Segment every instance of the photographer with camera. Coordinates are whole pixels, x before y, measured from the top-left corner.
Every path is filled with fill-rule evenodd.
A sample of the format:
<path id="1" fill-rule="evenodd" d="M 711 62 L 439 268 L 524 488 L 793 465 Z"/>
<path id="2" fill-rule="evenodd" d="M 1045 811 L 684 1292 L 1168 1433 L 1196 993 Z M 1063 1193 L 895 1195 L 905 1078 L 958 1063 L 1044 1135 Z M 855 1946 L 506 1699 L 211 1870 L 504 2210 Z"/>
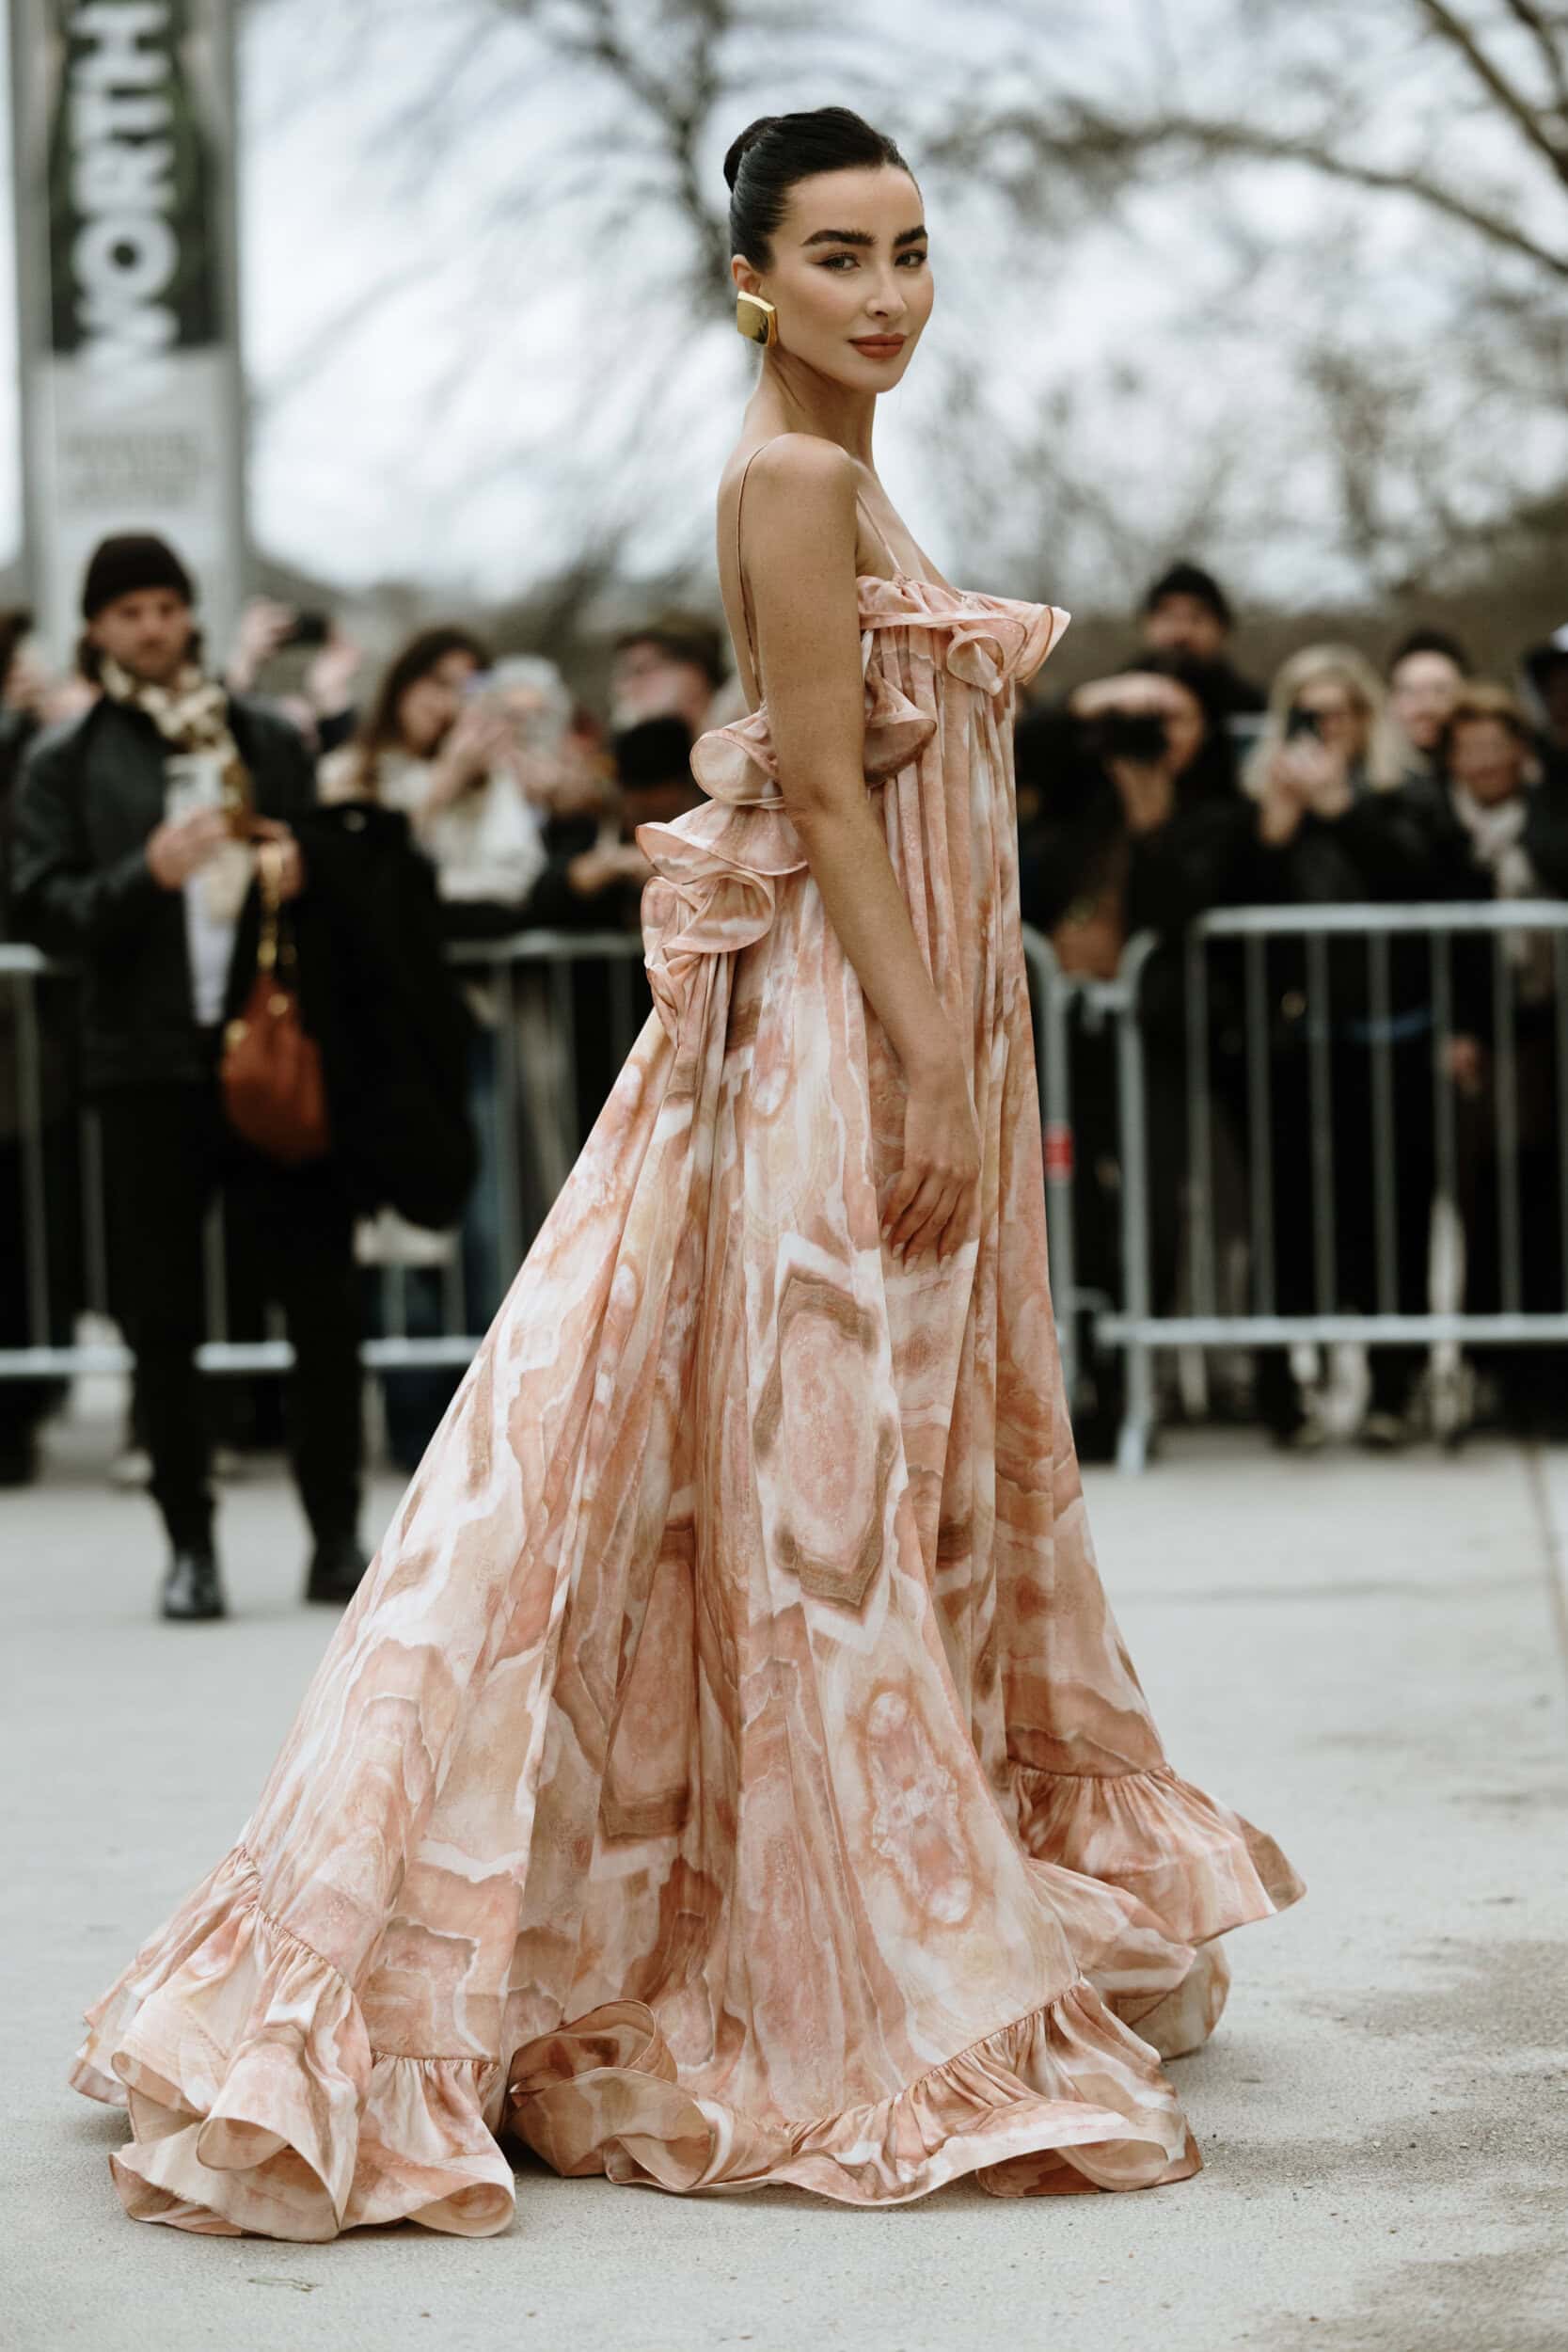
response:
<path id="1" fill-rule="evenodd" d="M 1236 619 L 1228 599 L 1213 574 L 1185 559 L 1171 565 L 1151 583 L 1143 601 L 1140 617 L 1143 650 L 1139 668 L 1151 657 L 1179 656 L 1190 664 L 1207 707 L 1223 725 L 1234 718 L 1245 718 L 1263 709 L 1265 697 L 1257 686 L 1235 667 L 1228 651 Z"/>
<path id="2" fill-rule="evenodd" d="M 1250 813 L 1231 789 L 1211 788 L 1225 768 L 1225 747 L 1199 695 L 1173 666 L 1094 681 L 1021 723 L 1014 755 L 1021 798 L 1038 811 L 1020 831 L 1020 889 L 1022 919 L 1047 935 L 1063 971 L 1111 977 L 1131 937 L 1153 930 L 1162 942 L 1144 970 L 1139 1009 L 1146 1036 L 1149 1166 L 1170 1171 L 1185 1166 L 1184 1007 L 1181 933 L 1197 914 L 1234 898 L 1250 834 Z M 1083 1287 L 1122 1298 L 1120 1144 L 1114 1035 L 1109 1024 L 1093 1030 L 1075 1021 L 1069 1035 L 1074 1127 L 1074 1211 L 1078 1278 Z M 1071 1402 L 1080 1450 L 1086 1458 L 1110 1458 L 1121 1412 L 1121 1358 L 1117 1350 L 1096 1358 L 1087 1327 L 1082 1335 L 1080 1392 Z M 1180 1183 L 1164 1180 L 1150 1193 L 1152 1279 L 1157 1307 L 1172 1302 L 1181 1233 Z"/>

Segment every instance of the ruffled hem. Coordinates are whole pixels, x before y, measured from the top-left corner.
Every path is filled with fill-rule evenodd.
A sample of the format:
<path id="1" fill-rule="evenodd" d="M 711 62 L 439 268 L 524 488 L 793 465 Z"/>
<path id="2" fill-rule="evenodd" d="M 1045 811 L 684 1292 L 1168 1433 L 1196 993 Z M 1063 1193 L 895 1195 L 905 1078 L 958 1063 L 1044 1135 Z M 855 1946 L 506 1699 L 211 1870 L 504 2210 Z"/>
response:
<path id="1" fill-rule="evenodd" d="M 613 2003 L 528 2044 L 515 2056 L 501 2098 L 502 2066 L 494 2058 L 407 2057 L 372 2052 L 354 1992 L 336 1969 L 261 1907 L 256 1864 L 240 1849 L 224 1861 L 93 2013 L 71 2079 L 87 2095 L 128 2106 L 134 2139 L 109 2161 L 128 2215 L 198 2233 L 323 2242 L 348 2229 L 406 2219 L 455 2234 L 490 2234 L 506 2227 L 515 2204 L 512 2168 L 485 2120 L 494 2100 L 515 2134 L 560 2171 L 687 2190 L 790 2185 L 849 2204 L 907 2202 L 967 2172 L 1002 2196 L 1148 2186 L 1186 2177 L 1200 2162 L 1180 2109 L 1148 2042 L 1120 2022 L 1087 1979 L 883 2098 L 804 2125 L 755 2120 L 685 2087 L 651 2010 L 639 2002 Z"/>
<path id="2" fill-rule="evenodd" d="M 505 2227 L 515 2206 L 512 2169 L 484 2122 L 484 2106 L 502 2071 L 495 2058 L 412 2058 L 372 2053 L 354 1992 L 334 1967 L 261 1908 L 255 1862 L 235 1849 L 88 2017 L 89 2031 L 71 2073 L 76 2089 L 128 2108 L 135 2139 L 110 2160 L 116 2185 L 130 2217 L 212 2233 L 254 2233 L 305 2242 L 327 2241 L 344 2229 L 407 2218 L 452 2234 L 487 2234 Z"/>
<path id="3" fill-rule="evenodd" d="M 1031 1856 L 1124 1890 L 1137 1899 L 1175 1943 L 1197 1947 L 1230 1930 L 1284 1910 L 1305 1894 L 1304 1883 L 1271 1836 L 1175 1772 L 1167 1763 L 1128 1773 L 1083 1773 L 1037 1769 L 1014 1760 L 1011 1771 L 1016 1789 L 1020 1837 Z"/>
<path id="4" fill-rule="evenodd" d="M 766 2125 L 680 2085 L 674 2059 L 648 2008 L 633 2001 L 610 2004 L 528 2046 L 514 2062 L 507 2101 L 515 2133 L 560 2173 L 596 2174 L 680 2192 L 789 2185 L 845 2204 L 878 2205 L 911 2201 L 971 2172 L 991 2193 L 1007 2196 L 1151 2186 L 1189 2177 L 1202 2163 L 1179 2105 L 1151 2048 L 1117 2020 L 1086 1979 L 1081 1979 L 1061 1995 L 931 2069 L 891 2096 L 805 2125 Z"/>

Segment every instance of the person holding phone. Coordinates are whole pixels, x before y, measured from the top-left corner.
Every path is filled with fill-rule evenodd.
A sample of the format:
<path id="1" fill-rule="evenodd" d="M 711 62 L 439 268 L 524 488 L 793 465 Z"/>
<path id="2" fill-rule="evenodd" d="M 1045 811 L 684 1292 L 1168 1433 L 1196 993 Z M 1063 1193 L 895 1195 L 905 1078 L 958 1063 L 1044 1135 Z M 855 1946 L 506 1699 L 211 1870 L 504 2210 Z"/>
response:
<path id="1" fill-rule="evenodd" d="M 232 694 L 267 693 L 278 709 L 295 724 L 313 754 L 325 757 L 351 738 L 356 723 L 356 691 L 364 662 L 363 649 L 325 610 L 296 608 L 270 596 L 252 597 L 242 611 L 224 669 L 224 681 Z"/>
<path id="2" fill-rule="evenodd" d="M 207 1207 L 220 1190 L 262 1250 L 296 1355 L 288 1407 L 292 1462 L 313 1537 L 307 1597 L 342 1603 L 361 1576 L 358 1327 L 350 1207 L 331 1158 L 288 1171 L 242 1144 L 224 1120 L 218 1077 L 226 1016 L 251 977 L 239 968 L 240 918 L 259 840 L 279 846 L 283 897 L 299 895 L 305 872 L 293 825 L 315 798 L 310 762 L 297 732 L 265 707 L 231 693 L 203 668 L 193 580 L 175 551 L 155 535 L 107 538 L 94 553 L 85 577 L 83 660 L 101 691 L 85 715 L 46 734 L 27 753 L 18 791 L 13 837 L 12 923 L 15 934 L 83 966 L 85 1081 L 98 1101 L 104 1139 L 111 1252 L 127 1335 L 135 1355 L 136 1419 L 151 1458 L 151 1490 L 170 1539 L 161 1613 L 171 1619 L 209 1619 L 226 1613 L 214 1537 L 207 1433 L 195 1352 L 206 1333 L 201 1234 Z"/>

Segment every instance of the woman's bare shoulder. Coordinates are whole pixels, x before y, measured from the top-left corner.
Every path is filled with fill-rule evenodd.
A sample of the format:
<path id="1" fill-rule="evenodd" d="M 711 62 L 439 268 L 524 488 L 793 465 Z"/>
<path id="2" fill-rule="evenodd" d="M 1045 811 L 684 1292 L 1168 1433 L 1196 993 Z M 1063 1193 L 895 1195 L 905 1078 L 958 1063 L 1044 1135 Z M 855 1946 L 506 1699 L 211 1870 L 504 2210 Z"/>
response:
<path id="1" fill-rule="evenodd" d="M 739 442 L 727 462 L 720 485 L 720 506 L 733 508 L 744 479 L 748 499 L 755 492 L 770 503 L 782 495 L 788 499 L 804 498 L 816 507 L 852 507 L 860 473 L 855 461 L 841 445 L 821 436 L 801 432 L 784 432 L 756 442 Z"/>
<path id="2" fill-rule="evenodd" d="M 741 478 L 745 478 L 744 521 L 749 572 L 758 556 L 774 553 L 832 567 L 841 556 L 853 567 L 858 532 L 857 469 L 854 459 L 838 444 L 817 435 L 792 432 L 773 437 L 750 450 L 737 452 L 720 491 L 721 535 L 736 541 Z"/>
<path id="3" fill-rule="evenodd" d="M 837 442 L 804 431 L 780 434 L 759 445 L 750 465 L 749 483 L 772 494 L 803 495 L 826 504 L 852 504 L 860 474 L 855 459 Z"/>

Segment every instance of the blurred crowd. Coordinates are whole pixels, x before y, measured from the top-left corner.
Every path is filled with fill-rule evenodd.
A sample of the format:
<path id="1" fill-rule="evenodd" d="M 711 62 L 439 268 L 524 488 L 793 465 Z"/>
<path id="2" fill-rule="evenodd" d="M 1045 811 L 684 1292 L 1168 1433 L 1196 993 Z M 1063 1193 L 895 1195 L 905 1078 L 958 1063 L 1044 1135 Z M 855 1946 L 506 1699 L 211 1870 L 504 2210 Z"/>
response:
<path id="1" fill-rule="evenodd" d="M 173 1618 L 222 1614 L 213 1477 L 248 1445 L 286 1442 L 310 1535 L 304 1590 L 325 1603 L 346 1600 L 363 1572 L 361 1337 L 482 1333 L 510 1281 L 501 1212 L 513 1188 L 512 1232 L 527 1236 L 543 1216 L 618 1069 L 605 962 L 573 964 L 566 1120 L 530 1119 L 537 1089 L 503 1103 L 503 1044 L 530 1070 L 561 1058 L 560 1001 L 537 972 L 499 990 L 479 946 L 533 931 L 637 934 L 647 866 L 633 831 L 695 803 L 689 752 L 726 676 L 716 629 L 673 613 L 615 645 L 605 713 L 581 708 L 550 661 L 496 652 L 461 626 L 422 629 L 373 677 L 360 649 L 325 615 L 253 603 L 226 654 L 210 655 L 198 627 L 198 588 L 175 549 L 150 533 L 103 543 L 83 580 L 83 636 L 69 677 L 45 672 L 22 612 L 0 623 L 0 864 L 6 876 L 2 937 L 43 949 L 80 977 L 0 992 L 0 1351 L 36 1344 L 41 1263 L 52 1343 L 69 1343 L 88 1282 L 79 1105 L 91 1102 L 102 1157 L 103 1290 L 135 1359 L 134 1400 L 117 1475 L 150 1487 L 170 1539 L 163 1608 Z M 293 1165 L 235 1130 L 224 1073 L 251 1007 L 264 927 L 261 884 L 271 850 L 289 986 L 321 1057 L 330 1146 Z M 422 1362 L 380 1375 L 386 1445 L 400 1467 L 415 1468 L 457 1384 L 459 1365 Z M 49 1370 L 0 1382 L 0 1484 L 34 1475 L 39 1428 L 62 1394 Z M 194 1351 L 211 1332 L 214 1287 L 228 1342 L 262 1340 L 278 1315 L 295 1356 L 289 1380 L 200 1374 Z M 634 1034 L 653 1004 L 635 955 L 623 967 Z M 221 1264 L 213 1266 L 206 1212 L 223 1201 Z M 42 1122 L 31 1146 L 21 1119 L 29 1085 Z"/>
<path id="2" fill-rule="evenodd" d="M 1381 668 L 1346 644 L 1303 644 L 1264 688 L 1234 666 L 1228 598 L 1210 573 L 1183 562 L 1151 584 L 1124 668 L 1029 712 L 1016 733 L 1022 911 L 1068 972 L 1110 978 L 1134 934 L 1159 937 L 1139 993 L 1147 1064 L 1152 1310 L 1192 1306 L 1194 1265 L 1180 1173 L 1189 1165 L 1191 975 L 1180 944 L 1193 918 L 1225 907 L 1394 906 L 1568 898 L 1568 628 L 1522 651 L 1513 677 L 1480 678 L 1463 644 L 1432 628 L 1392 642 Z M 1427 1313 L 1436 1280 L 1466 1313 L 1563 1312 L 1563 976 L 1549 931 L 1511 932 L 1498 960 L 1472 935 L 1436 953 L 1427 933 L 1393 938 L 1383 962 L 1361 936 L 1335 936 L 1317 958 L 1301 938 L 1270 940 L 1251 976 L 1235 946 L 1204 960 L 1201 1080 L 1213 1186 L 1212 1255 L 1231 1277 L 1231 1311 Z M 1114 1041 L 1108 1027 L 1079 1025 L 1071 1038 L 1077 1284 L 1120 1304 L 1122 1182 Z M 1314 1447 L 1329 1433 L 1324 1367 L 1282 1348 L 1258 1351 L 1248 1366 L 1243 1405 L 1282 1446 Z M 1568 1405 L 1562 1352 L 1524 1342 L 1485 1350 L 1470 1414 L 1519 1428 Z M 1356 1425 L 1364 1443 L 1391 1449 L 1431 1427 L 1425 1349 L 1380 1343 L 1370 1351 Z M 1087 1328 L 1075 1420 L 1085 1454 L 1109 1452 L 1121 1413 L 1120 1357 L 1096 1359 Z M 1271 1266 L 1247 1265 L 1250 1197 L 1267 1195 Z M 1438 1139 L 1447 1120 L 1454 1139 L 1451 1197 L 1438 1194 Z M 1262 1024 L 1267 1080 L 1249 1060 L 1248 1021 Z M 1506 1222 L 1516 1237 L 1516 1278 L 1498 1244 Z M 1387 1184 L 1379 1230 L 1379 1151 Z"/>
<path id="3" fill-rule="evenodd" d="M 611 967 L 585 955 L 559 981 L 538 968 L 499 987 L 483 946 L 533 931 L 637 934 L 647 866 L 634 831 L 697 803 L 689 759 L 695 735 L 740 711 L 718 629 L 698 615 L 663 613 L 615 644 L 604 708 L 584 708 L 549 660 L 498 651 L 465 626 L 422 628 L 378 673 L 330 615 L 254 602 L 227 650 L 203 645 L 198 584 L 164 540 L 141 533 L 104 542 L 83 580 L 83 641 L 69 676 L 46 672 L 24 612 L 0 616 L 0 936 L 44 948 L 81 977 L 0 995 L 0 1351 L 36 1340 L 37 1276 L 10 1241 L 42 1200 L 51 1337 L 67 1343 L 85 1292 L 80 1102 L 98 1109 L 107 1300 L 137 1362 L 120 1474 L 150 1486 L 169 1535 L 166 1615 L 221 1614 L 213 1473 L 245 1445 L 286 1441 L 310 1533 L 306 1594 L 341 1603 L 360 1577 L 361 1337 L 482 1332 L 612 1082 L 627 1039 L 610 1018 Z M 1143 994 L 1153 1166 L 1169 1173 L 1186 1163 L 1186 924 L 1214 907 L 1568 897 L 1568 631 L 1523 652 L 1513 677 L 1482 680 L 1453 639 L 1428 629 L 1391 645 L 1381 670 L 1344 644 L 1304 645 L 1264 688 L 1236 667 L 1228 600 L 1208 572 L 1183 562 L 1151 585 L 1118 671 L 1022 711 L 1016 737 L 1021 908 L 1067 973 L 1111 977 L 1134 933 L 1160 935 Z M 1386 986 L 1372 986 L 1366 954 L 1333 948 L 1318 1004 L 1297 942 L 1267 948 L 1268 1135 L 1277 1311 L 1309 1311 L 1324 1291 L 1313 1188 L 1313 1060 L 1325 1038 L 1335 1138 L 1330 1286 L 1337 1305 L 1372 1309 L 1389 1294 L 1373 1199 L 1373 1055 L 1388 1066 L 1398 1137 L 1397 1305 L 1421 1312 L 1429 1296 L 1435 1177 L 1433 961 L 1424 941 L 1391 953 Z M 1538 933 L 1508 946 L 1526 1306 L 1562 1307 L 1560 969 Z M 293 1165 L 240 1135 L 225 1113 L 225 1065 L 276 935 L 325 1073 L 331 1147 Z M 1501 1297 L 1494 1107 L 1499 1002 L 1488 961 L 1459 957 L 1447 1072 L 1463 1140 L 1465 1304 L 1484 1310 Z M 1108 1032 L 1071 1031 L 1078 1284 L 1121 1295 L 1119 1126 Z M 1259 1156 L 1236 970 L 1215 959 L 1204 1044 L 1218 1146 L 1222 1234 L 1243 1229 L 1246 1170 Z M 212 1201 L 226 1202 L 221 1278 L 230 1340 L 261 1337 L 279 1312 L 296 1358 L 289 1382 L 198 1373 L 214 1272 L 203 1230 Z M 1252 1360 L 1243 1404 L 1282 1445 L 1314 1444 L 1323 1432 L 1310 1362 L 1279 1348 Z M 459 1368 L 427 1361 L 378 1375 L 386 1447 L 412 1470 L 451 1396 Z M 1367 1442 L 1395 1445 L 1419 1429 L 1422 1351 L 1375 1347 L 1361 1429 Z M 0 1378 L 0 1483 L 26 1480 L 59 1380 Z M 1171 1174 L 1150 1195 L 1155 1304 L 1168 1307 L 1188 1279 L 1180 1182 Z M 1075 1415 L 1088 1453 L 1106 1443 L 1121 1408 L 1117 1358 L 1095 1355 L 1086 1330 Z M 1539 1348 L 1492 1359 L 1496 1410 L 1517 1421 L 1540 1405 Z M 568 1101 L 564 1125 L 533 1118 L 504 1075 L 518 1057 Z M 636 955 L 623 966 L 634 1034 L 652 1004 Z M 26 1149 L 19 1120 L 25 1079 L 42 1110 L 41 1139 Z"/>

